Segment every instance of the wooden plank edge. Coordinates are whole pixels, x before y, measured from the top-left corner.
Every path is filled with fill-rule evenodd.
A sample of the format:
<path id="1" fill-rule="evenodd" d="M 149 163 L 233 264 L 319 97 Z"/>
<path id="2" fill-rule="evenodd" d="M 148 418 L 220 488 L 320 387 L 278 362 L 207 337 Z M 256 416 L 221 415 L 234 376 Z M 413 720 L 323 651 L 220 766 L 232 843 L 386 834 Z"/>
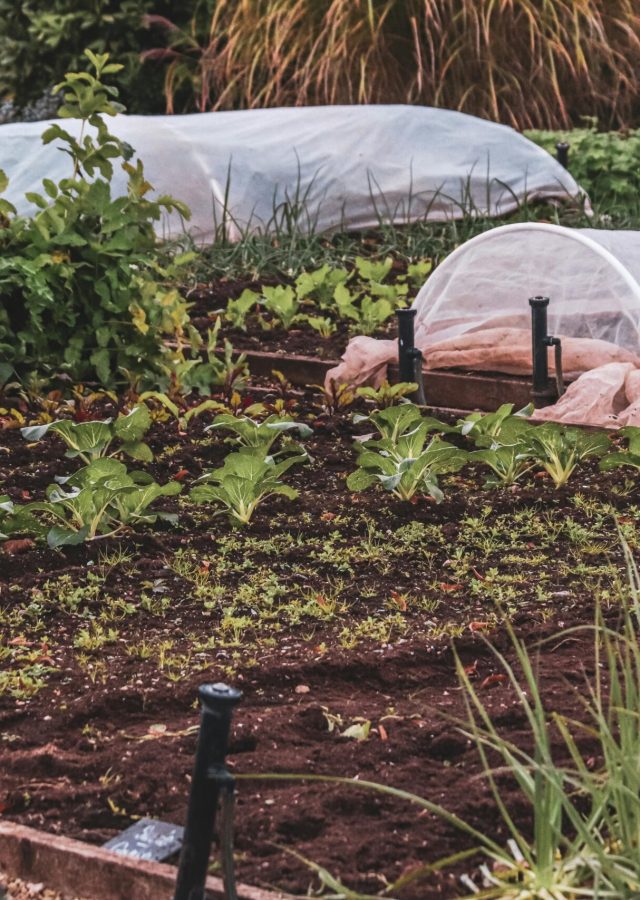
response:
<path id="1" fill-rule="evenodd" d="M 46 833 L 29 827 L 6 821 L 0 821 L 0 870 L 10 878 L 16 878 L 33 883 L 43 883 L 48 888 L 82 900 L 172 900 L 177 869 L 170 865 L 125 857 L 103 848 L 62 836 Z M 238 900 L 292 900 L 289 895 L 241 884 L 237 886 Z M 212 900 L 225 900 L 224 884 L 220 878 L 209 876 L 207 880 L 207 891 Z"/>

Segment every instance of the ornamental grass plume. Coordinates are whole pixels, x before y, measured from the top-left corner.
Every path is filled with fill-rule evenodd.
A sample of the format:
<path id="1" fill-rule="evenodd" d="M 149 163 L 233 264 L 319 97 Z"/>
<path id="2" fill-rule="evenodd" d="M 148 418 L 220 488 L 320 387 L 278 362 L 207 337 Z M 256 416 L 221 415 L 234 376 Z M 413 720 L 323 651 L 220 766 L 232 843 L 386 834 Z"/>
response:
<path id="1" fill-rule="evenodd" d="M 210 18 L 192 22 L 190 29 L 181 29 L 157 15 L 147 19 L 164 29 L 167 46 L 146 53 L 167 63 L 165 86 L 167 108 L 230 109 L 297 105 L 371 103 L 415 103 L 445 107 L 512 124 L 519 128 L 562 128 L 586 115 L 597 116 L 602 127 L 628 126 L 640 109 L 640 86 L 635 65 L 640 52 L 640 11 L 636 0 L 217 0 Z"/>

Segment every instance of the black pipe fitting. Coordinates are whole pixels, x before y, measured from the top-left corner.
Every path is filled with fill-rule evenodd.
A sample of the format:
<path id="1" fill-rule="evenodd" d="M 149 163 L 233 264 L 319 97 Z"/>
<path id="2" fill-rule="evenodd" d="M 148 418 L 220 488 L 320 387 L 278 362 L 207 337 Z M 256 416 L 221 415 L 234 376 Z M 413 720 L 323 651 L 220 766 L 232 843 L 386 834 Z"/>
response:
<path id="1" fill-rule="evenodd" d="M 217 807 L 223 793 L 233 791 L 234 781 L 225 764 L 230 727 L 234 708 L 242 697 L 241 692 L 224 684 L 205 684 L 199 688 L 199 695 L 202 705 L 200 727 L 192 777 L 187 819 L 178 869 L 174 900 L 205 900 L 205 885 L 214 830 Z"/>
<path id="2" fill-rule="evenodd" d="M 400 382 L 411 383 L 416 383 L 418 388 L 413 397 L 416 403 L 422 405 L 426 404 L 422 366 L 423 356 L 421 351 L 415 347 L 415 339 L 414 322 L 417 310 L 413 308 L 395 310 L 398 322 L 398 346 L 399 378 Z"/>

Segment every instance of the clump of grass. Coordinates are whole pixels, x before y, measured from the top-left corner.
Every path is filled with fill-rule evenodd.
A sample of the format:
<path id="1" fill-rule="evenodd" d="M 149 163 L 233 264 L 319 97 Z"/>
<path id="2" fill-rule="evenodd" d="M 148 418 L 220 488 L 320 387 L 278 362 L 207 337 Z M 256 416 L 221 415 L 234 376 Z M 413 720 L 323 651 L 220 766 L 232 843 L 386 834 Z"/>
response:
<path id="1" fill-rule="evenodd" d="M 384 258 L 390 256 L 406 264 L 429 258 L 436 265 L 459 245 L 485 231 L 509 223 L 524 221 L 548 221 L 572 227 L 615 228 L 640 228 L 640 202 L 635 194 L 629 194 L 623 206 L 613 208 L 607 201 L 596 207 L 592 217 L 575 208 L 558 208 L 543 204 L 523 204 L 519 210 L 508 217 L 492 219 L 470 213 L 448 223 L 421 221 L 405 225 L 397 225 L 381 222 L 380 227 L 366 232 L 302 233 L 296 229 L 277 229 L 275 233 L 248 231 L 236 241 L 218 240 L 209 248 L 202 249 L 193 266 L 192 275 L 195 282 L 218 277 L 251 277 L 260 282 L 264 277 L 295 278 L 303 271 L 316 269 L 325 264 L 352 267 L 357 257 Z"/>
<path id="2" fill-rule="evenodd" d="M 639 108 L 640 91 L 635 64 L 640 48 L 640 15 L 635 0 L 458 0 L 243 0 L 218 0 L 208 21 L 201 13 L 189 29 L 181 29 L 159 16 L 148 17 L 150 22 L 164 26 L 168 45 L 147 54 L 167 61 L 165 88 L 168 111 L 174 111 L 181 96 L 200 110 L 312 104 L 407 102 L 447 107 L 525 127 L 563 127 L 580 115 L 596 115 L 604 125 L 628 125 Z"/>

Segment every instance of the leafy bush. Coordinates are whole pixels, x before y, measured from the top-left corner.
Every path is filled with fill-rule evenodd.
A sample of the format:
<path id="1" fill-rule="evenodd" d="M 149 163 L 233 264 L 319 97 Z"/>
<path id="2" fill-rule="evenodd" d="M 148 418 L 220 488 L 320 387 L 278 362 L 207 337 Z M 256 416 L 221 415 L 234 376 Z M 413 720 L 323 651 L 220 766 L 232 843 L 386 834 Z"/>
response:
<path id="1" fill-rule="evenodd" d="M 165 336 L 181 337 L 188 326 L 187 307 L 176 290 L 163 288 L 163 282 L 176 273 L 174 268 L 163 268 L 158 261 L 153 225 L 165 210 L 178 210 L 186 217 L 189 210 L 166 195 L 153 202 L 145 197 L 151 187 L 145 179 L 141 161 L 132 164 L 133 149 L 110 134 L 102 117 L 115 115 L 121 108 L 114 100 L 118 90 L 103 83 L 102 77 L 118 72 L 121 67 L 87 51 L 94 73 L 70 73 L 58 88 L 65 93 L 61 116 L 83 122 L 79 139 L 56 123 L 50 126 L 43 135 L 45 145 L 59 139 L 72 161 L 70 176 L 57 184 L 44 179 L 44 194 L 27 195 L 39 208 L 33 218 L 8 218 L 12 210 L 0 208 L 5 221 L 0 231 L 0 291 L 4 299 L 0 313 L 0 354 L 18 370 L 41 369 L 65 370 L 76 379 L 96 379 L 106 386 L 115 383 L 118 370 L 151 371 L 166 352 L 162 344 Z M 110 183 L 115 162 L 119 160 L 128 176 L 128 196 L 112 199 Z"/>
<path id="2" fill-rule="evenodd" d="M 604 201 L 628 204 L 631 198 L 635 199 L 640 191 L 640 130 L 620 132 L 598 132 L 595 126 L 569 131 L 529 131 L 526 136 L 554 155 L 557 142 L 569 143 L 569 166 L 571 173 L 596 203 Z"/>
<path id="3" fill-rule="evenodd" d="M 157 43 L 158 36 L 145 25 L 144 15 L 152 11 L 166 13 L 173 7 L 172 14 L 182 23 L 188 22 L 198 4 L 198 0 L 185 0 L 177 7 L 168 0 L 76 0 L 72 3 L 66 0 L 0 0 L 0 96 L 11 96 L 19 107 L 36 101 L 68 72 L 78 69 L 82 65 L 84 49 L 88 48 L 96 54 L 108 52 L 114 61 L 123 65 L 122 92 L 124 100 L 133 113 L 162 112 L 162 74 L 149 66 L 142 67 L 140 51 Z"/>

